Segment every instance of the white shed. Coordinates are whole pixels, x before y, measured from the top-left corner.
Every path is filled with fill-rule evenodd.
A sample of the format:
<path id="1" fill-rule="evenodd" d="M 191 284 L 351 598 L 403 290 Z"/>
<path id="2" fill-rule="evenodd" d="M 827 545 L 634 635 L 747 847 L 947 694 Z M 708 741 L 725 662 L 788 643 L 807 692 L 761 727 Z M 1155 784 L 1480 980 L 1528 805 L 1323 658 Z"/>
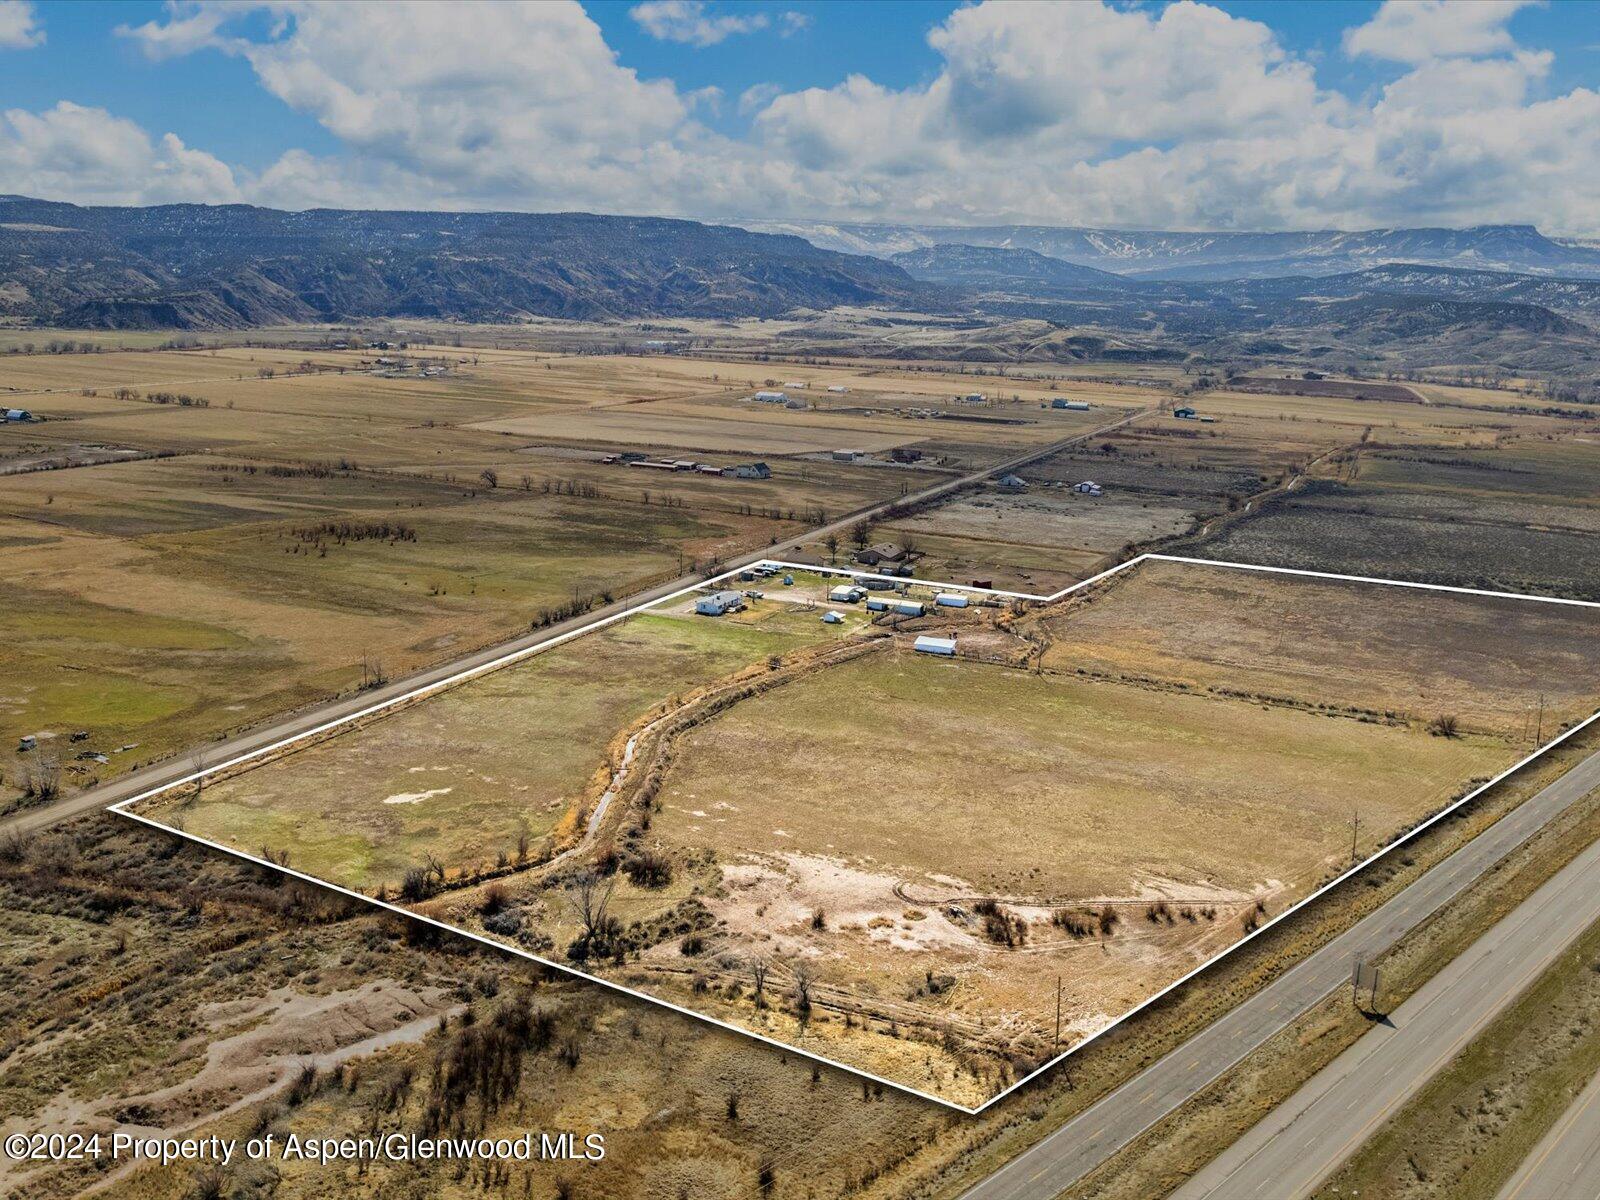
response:
<path id="1" fill-rule="evenodd" d="M 843 623 L 845 619 L 843 614 L 836 611 L 831 610 L 823 614 L 822 621 L 829 624 L 838 624 Z"/>
<path id="2" fill-rule="evenodd" d="M 942 593 L 936 596 L 936 604 L 940 606 L 958 608 L 968 607 L 969 600 L 964 594 Z"/>
<path id="3" fill-rule="evenodd" d="M 944 656 L 954 656 L 956 649 L 956 640 L 952 638 L 944 638 L 927 635 L 921 635 L 916 638 L 914 645 L 914 651 Z"/>
<path id="4" fill-rule="evenodd" d="M 842 584 L 832 588 L 828 595 L 830 602 L 837 603 L 856 603 L 865 594 L 864 590 L 854 585 Z"/>

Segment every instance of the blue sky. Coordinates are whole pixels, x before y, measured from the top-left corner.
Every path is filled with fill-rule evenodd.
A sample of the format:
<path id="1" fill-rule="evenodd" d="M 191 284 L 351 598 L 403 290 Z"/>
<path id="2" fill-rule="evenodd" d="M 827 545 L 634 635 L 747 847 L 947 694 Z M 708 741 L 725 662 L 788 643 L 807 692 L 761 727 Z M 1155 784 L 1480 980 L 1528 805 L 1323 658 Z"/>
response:
<path id="1" fill-rule="evenodd" d="M 1299 4 L 1244 0 L 1207 5 L 859 3 L 596 0 L 578 7 L 456 8 L 451 23 L 422 8 L 290 5 L 287 10 L 184 3 L 0 0 L 0 188 L 82 200 L 235 199 L 290 205 L 352 203 L 413 207 L 588 207 L 720 217 L 1039 221 L 1280 227 L 1521 219 L 1591 234 L 1600 222 L 1574 179 L 1592 164 L 1593 138 L 1573 131 L 1591 115 L 1600 78 L 1600 3 L 1390 5 L 1354 0 Z M 1515 130 L 1549 194 L 1522 197 L 1517 146 L 1473 147 L 1473 128 Z M 1121 75 L 1096 79 L 1095 65 L 1115 62 Z M 143 176 L 115 188 L 113 168 Z"/>

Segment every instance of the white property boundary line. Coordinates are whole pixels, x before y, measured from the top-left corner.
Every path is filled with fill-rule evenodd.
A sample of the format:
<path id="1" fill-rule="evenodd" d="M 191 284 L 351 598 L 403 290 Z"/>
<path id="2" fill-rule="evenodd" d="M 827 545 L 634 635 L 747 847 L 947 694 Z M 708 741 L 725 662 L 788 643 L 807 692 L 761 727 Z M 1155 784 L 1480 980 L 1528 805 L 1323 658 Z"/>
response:
<path id="1" fill-rule="evenodd" d="M 734 568 L 533 645 L 508 652 L 502 656 L 146 790 L 107 807 L 107 811 L 412 920 L 657 1005 L 699 1021 L 974 1116 L 993 1105 L 1172 992 L 1246 944 L 1597 721 L 1598 711 L 1418 824 L 1155 993 L 979 1105 L 970 1107 L 706 1014 L 412 910 L 359 892 L 129 811 L 131 807 L 164 792 L 273 753 L 294 744 L 529 657 L 573 639 L 763 566 L 894 582 L 1010 599 L 1053 602 L 1147 561 L 1169 561 L 1189 565 L 1595 609 L 1600 610 L 1600 602 L 1523 594 L 1146 552 L 1054 593 L 1045 595 L 878 574 L 874 572 L 773 559 Z"/>

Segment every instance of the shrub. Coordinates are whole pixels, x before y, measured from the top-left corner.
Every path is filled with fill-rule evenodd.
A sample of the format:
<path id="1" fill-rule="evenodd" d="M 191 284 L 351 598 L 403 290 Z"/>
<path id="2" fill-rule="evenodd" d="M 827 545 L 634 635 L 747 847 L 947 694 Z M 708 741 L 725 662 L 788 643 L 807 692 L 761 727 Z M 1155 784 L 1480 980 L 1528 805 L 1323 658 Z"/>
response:
<path id="1" fill-rule="evenodd" d="M 624 869 L 629 879 L 635 886 L 651 888 L 661 888 L 671 883 L 673 876 L 671 861 L 664 856 L 652 851 L 641 851 L 626 862 Z"/>

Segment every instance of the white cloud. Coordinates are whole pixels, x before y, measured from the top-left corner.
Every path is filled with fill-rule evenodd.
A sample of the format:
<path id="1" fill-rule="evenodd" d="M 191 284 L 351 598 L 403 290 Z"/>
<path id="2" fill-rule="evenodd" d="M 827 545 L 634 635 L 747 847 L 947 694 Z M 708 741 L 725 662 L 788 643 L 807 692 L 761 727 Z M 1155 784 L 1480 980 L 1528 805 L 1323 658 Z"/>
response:
<path id="1" fill-rule="evenodd" d="M 780 14 L 779 21 L 779 31 L 781 36 L 788 37 L 806 30 L 812 25 L 813 19 L 810 14 L 792 10 L 788 10 Z"/>
<path id="2" fill-rule="evenodd" d="M 31 0 L 0 0 L 0 49 L 26 49 L 41 45 L 45 40 L 44 30 L 39 26 L 35 8 Z"/>
<path id="3" fill-rule="evenodd" d="M 656 39 L 705 47 L 719 43 L 730 36 L 757 31 L 769 26 L 769 18 L 763 13 L 717 14 L 711 12 L 704 0 L 646 0 L 630 9 L 630 16 L 647 34 Z"/>
<path id="4" fill-rule="evenodd" d="M 1365 55 L 1403 63 L 1423 63 L 1436 58 L 1490 55 L 1511 50 L 1515 45 L 1506 25 L 1514 14 L 1533 0 L 1387 0 L 1366 24 L 1346 30 L 1343 41 L 1345 51 L 1352 55 Z"/>
<path id="5" fill-rule="evenodd" d="M 737 107 L 740 114 L 747 116 L 763 108 L 783 92 L 782 86 L 772 82 L 762 82 L 750 86 L 740 94 Z"/>
<path id="6" fill-rule="evenodd" d="M 1357 100 L 1319 85 L 1314 64 L 1285 50 L 1267 26 L 1186 0 L 1155 10 L 1089 4 L 986 3 L 957 9 L 927 35 L 940 66 L 918 85 L 897 89 L 860 74 L 831 87 L 785 92 L 771 83 L 749 87 L 736 102 L 752 129 L 741 139 L 718 134 L 701 119 L 721 102 L 720 94 L 642 77 L 618 61 L 598 27 L 577 4 L 319 4 L 274 0 L 265 33 L 237 5 L 183 4 L 165 21 L 128 32 L 158 55 L 204 44 L 247 59 L 264 88 L 326 127 L 339 147 L 318 157 L 297 150 L 236 186 L 260 204 L 454 208 L 585 209 L 726 219 L 753 216 L 1203 228 L 1296 228 L 1532 221 L 1559 233 L 1600 234 L 1600 94 L 1588 87 L 1548 96 L 1553 56 L 1505 40 L 1505 5 L 1494 21 L 1380 12 L 1371 23 L 1406 20 L 1428 50 L 1372 95 Z M 196 169 L 190 188 L 218 187 Z"/>
<path id="7" fill-rule="evenodd" d="M 15 108 L 0 114 L 0 191 L 87 203 L 144 204 L 179 202 L 234 202 L 241 198 L 231 170 L 212 155 L 190 148 L 170 132 L 155 140 L 133 122 L 101 110 L 64 101 L 38 114 Z"/>
<path id="8" fill-rule="evenodd" d="M 167 21 L 150 21 L 136 27 L 117 26 L 116 34 L 136 40 L 147 57 L 157 61 L 188 54 L 198 50 L 224 44 L 218 31 L 229 15 L 228 10 L 220 5 L 201 7 L 194 5 L 181 6 L 173 3 L 170 7 Z"/>

